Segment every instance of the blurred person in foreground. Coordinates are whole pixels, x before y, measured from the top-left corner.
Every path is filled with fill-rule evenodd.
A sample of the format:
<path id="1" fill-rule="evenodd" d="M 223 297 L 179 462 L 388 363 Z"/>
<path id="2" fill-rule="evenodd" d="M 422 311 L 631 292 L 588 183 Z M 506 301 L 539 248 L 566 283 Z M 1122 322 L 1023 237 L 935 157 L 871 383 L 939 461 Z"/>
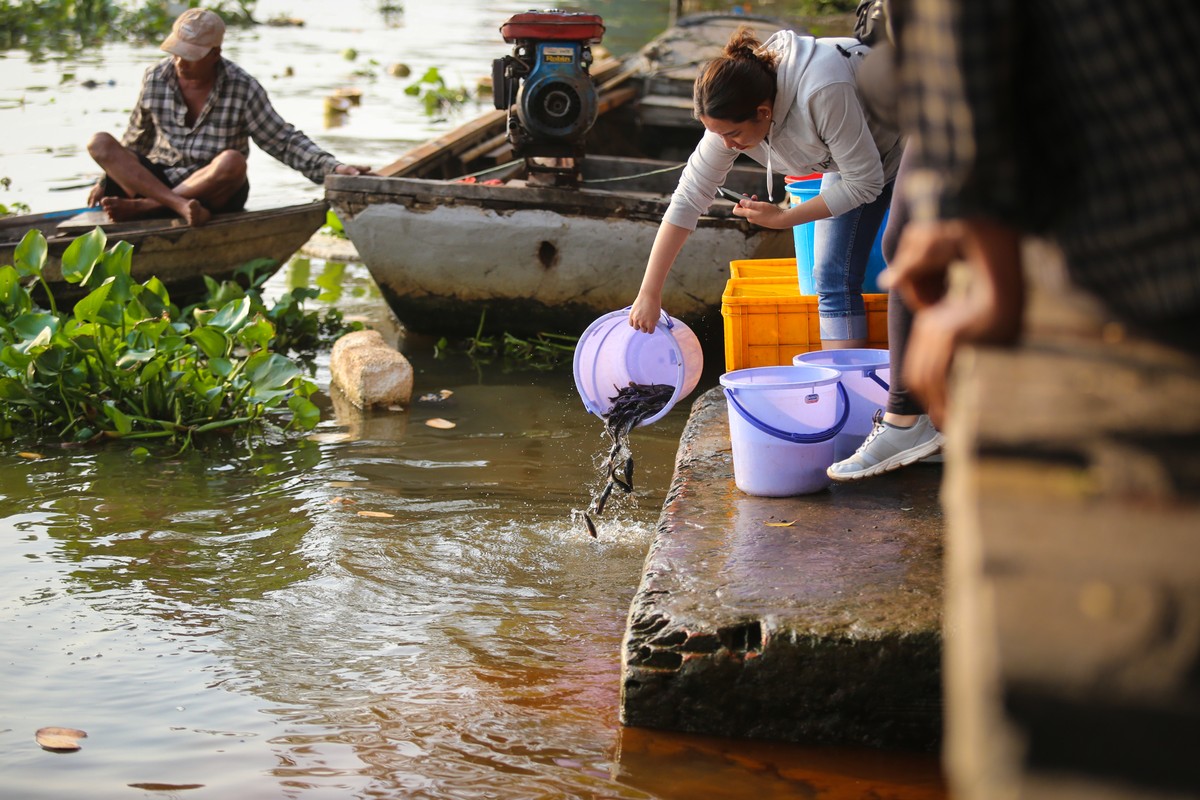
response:
<path id="1" fill-rule="evenodd" d="M 905 186 L 914 213 L 886 276 L 917 312 L 905 364 L 905 376 L 939 426 L 947 408 L 947 377 L 956 348 L 966 342 L 1013 344 L 1021 332 L 1025 293 L 1020 242 L 1026 234 L 1043 238 L 1059 248 L 1070 283 L 1095 298 L 1133 334 L 1194 354 L 1200 353 L 1200 90 L 1200 5 L 1154 0 L 1133 4 L 1120 0 L 1040 0 L 1034 3 L 921 0 L 913 4 L 900 46 L 902 126 L 911 137 L 915 167 Z M 963 261 L 971 291 L 947 292 L 951 263 Z"/>
<path id="2" fill-rule="evenodd" d="M 276 113 L 262 84 L 220 53 L 226 26 L 220 16 L 209 10 L 195 8 L 182 12 L 160 49 L 172 55 L 147 70 L 126 131 L 120 141 L 108 133 L 96 133 L 87 144 L 88 153 L 106 172 L 89 193 L 89 205 L 100 205 L 115 222 L 173 212 L 191 225 L 203 225 L 213 214 L 243 210 L 248 195 L 247 164 L 250 139 L 270 155 L 320 185 L 328 173 L 351 175 L 371 173 L 369 168 L 341 163 Z"/>

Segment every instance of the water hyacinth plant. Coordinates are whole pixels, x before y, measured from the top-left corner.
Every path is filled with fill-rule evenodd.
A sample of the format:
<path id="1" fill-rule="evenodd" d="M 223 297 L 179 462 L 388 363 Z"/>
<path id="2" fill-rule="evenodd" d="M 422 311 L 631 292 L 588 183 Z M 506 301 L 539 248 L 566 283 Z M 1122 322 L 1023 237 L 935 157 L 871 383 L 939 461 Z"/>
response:
<path id="1" fill-rule="evenodd" d="M 99 227 L 72 242 L 61 257 L 63 279 L 91 290 L 68 313 L 59 311 L 44 272 L 48 247 L 40 230 L 27 233 L 16 250 L 12 265 L 0 266 L 0 436 L 7 438 L 18 432 L 50 435 L 66 441 L 89 442 L 107 439 L 169 439 L 186 449 L 198 435 L 241 427 L 249 434 L 269 427 L 314 428 L 320 412 L 308 398 L 317 388 L 290 359 L 270 349 L 275 327 L 260 313 L 251 313 L 251 299 L 243 296 L 215 308 L 194 308 L 189 319 L 177 319 L 165 286 L 155 277 L 139 285 L 131 278 L 132 246 L 120 241 L 108 249 L 105 234 Z M 35 281 L 47 298 L 49 309 L 39 308 L 27 284 Z"/>

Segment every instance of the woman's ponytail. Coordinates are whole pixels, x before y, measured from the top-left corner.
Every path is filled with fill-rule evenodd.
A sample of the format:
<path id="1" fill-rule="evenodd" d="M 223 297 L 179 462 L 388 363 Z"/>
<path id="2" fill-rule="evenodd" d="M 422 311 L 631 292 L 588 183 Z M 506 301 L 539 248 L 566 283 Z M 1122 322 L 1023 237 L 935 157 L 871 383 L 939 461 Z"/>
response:
<path id="1" fill-rule="evenodd" d="M 722 54 L 708 63 L 696 80 L 694 88 L 694 115 L 737 122 L 748 120 L 754 116 L 759 105 L 773 102 L 776 89 L 776 58 L 774 53 L 763 50 L 761 44 L 749 28 L 742 26 L 729 39 Z"/>

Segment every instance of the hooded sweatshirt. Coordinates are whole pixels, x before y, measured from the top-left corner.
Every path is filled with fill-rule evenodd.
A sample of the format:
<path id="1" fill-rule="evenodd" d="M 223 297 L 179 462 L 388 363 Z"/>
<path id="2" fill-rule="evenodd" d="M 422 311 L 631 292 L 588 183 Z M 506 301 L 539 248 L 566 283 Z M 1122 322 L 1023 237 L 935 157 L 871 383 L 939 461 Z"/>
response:
<path id="1" fill-rule="evenodd" d="M 763 47 L 776 53 L 777 87 L 768 137 L 757 145 L 742 152 L 725 146 L 719 135 L 706 131 L 687 163 L 663 220 L 691 231 L 713 201 L 716 189 L 723 182 L 741 152 L 767 168 L 767 191 L 763 194 L 771 199 L 772 174 L 840 173 L 841 180 L 823 188 L 820 194 L 835 217 L 877 198 L 886 184 L 895 178 L 904 144 L 900 133 L 868 118 L 857 88 L 856 73 L 869 48 L 853 38 L 816 38 L 781 30 L 768 39 Z"/>

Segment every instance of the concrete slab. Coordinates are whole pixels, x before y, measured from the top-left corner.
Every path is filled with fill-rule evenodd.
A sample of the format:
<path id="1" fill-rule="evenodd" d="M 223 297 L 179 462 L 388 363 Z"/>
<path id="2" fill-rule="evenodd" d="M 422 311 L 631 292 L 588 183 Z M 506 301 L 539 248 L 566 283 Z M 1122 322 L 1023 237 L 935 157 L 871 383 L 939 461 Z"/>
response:
<path id="1" fill-rule="evenodd" d="M 942 513 L 938 500 L 941 466 L 923 464 L 872 480 L 795 498 L 757 498 L 735 488 L 725 400 L 717 388 L 697 400 L 681 439 L 673 479 L 630 613 L 623 650 L 621 721 L 628 725 L 723 735 L 936 750 L 941 734 Z"/>

